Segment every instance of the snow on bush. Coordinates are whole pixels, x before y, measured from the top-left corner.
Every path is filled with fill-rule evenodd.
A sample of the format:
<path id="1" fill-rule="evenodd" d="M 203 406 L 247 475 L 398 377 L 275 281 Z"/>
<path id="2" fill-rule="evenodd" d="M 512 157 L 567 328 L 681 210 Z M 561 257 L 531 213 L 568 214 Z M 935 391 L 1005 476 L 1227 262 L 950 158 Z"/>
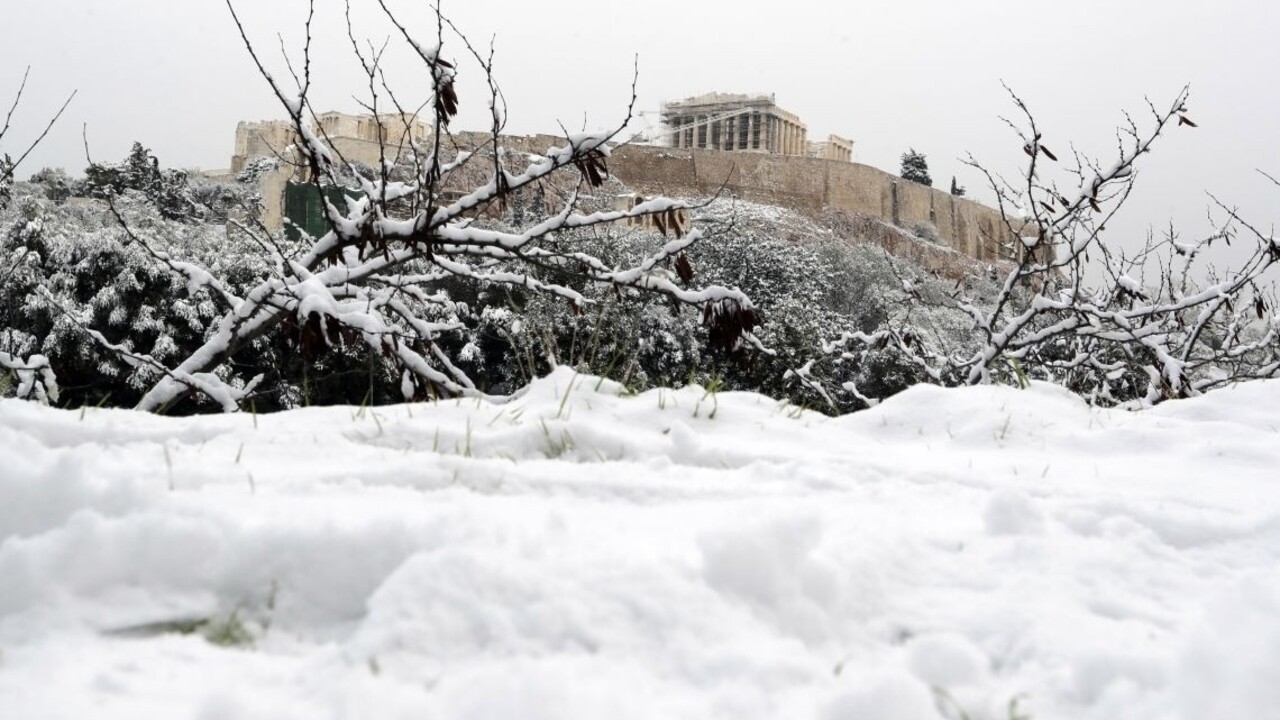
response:
<path id="1" fill-rule="evenodd" d="M 667 302 L 603 288 L 581 289 L 596 304 L 580 315 L 563 303 L 507 289 L 483 292 L 468 301 L 481 320 L 472 338 L 474 375 L 485 378 L 492 388 L 510 391 L 560 364 L 615 379 L 636 390 L 698 382 L 732 390 L 752 390 L 828 411 L 863 407 L 855 398 L 841 398 L 834 408 L 810 388 L 787 374 L 815 357 L 821 342 L 852 326 L 871 329 L 888 320 L 924 319 L 937 338 L 963 343 L 969 327 L 906 302 L 900 286 L 905 275 L 928 297 L 941 297 L 955 285 L 932 276 L 911 262 L 890 259 L 875 246 L 841 240 L 826 226 L 787 209 L 737 200 L 720 200 L 693 212 L 693 225 L 705 233 L 705 240 L 688 251 L 689 265 L 698 281 L 739 288 L 751 298 L 763 321 L 755 333 L 768 351 L 729 356 L 702 342 L 701 316 Z M 886 396 L 927 378 L 888 349 L 861 362 L 840 362 L 836 369 L 824 362 L 823 369 Z M 635 263 L 665 242 L 660 234 L 637 229 L 582 232 L 566 240 L 611 264 Z M 993 295 L 993 291 L 979 279 L 968 278 L 965 285 Z"/>
<path id="2" fill-rule="evenodd" d="M 4 263 L 0 278 L 0 351 L 16 357 L 45 356 L 64 388 L 63 401 L 73 406 L 108 402 L 114 405 L 132 404 L 157 378 L 155 367 L 130 364 L 92 341 L 85 330 L 93 328 L 110 341 L 163 362 L 172 361 L 202 342 L 219 310 L 215 298 L 205 291 L 188 292 L 187 279 L 158 264 L 126 234 L 104 204 L 91 200 L 58 203 L 43 192 L 45 186 L 19 183 L 13 204 L 0 212 L 0 256 Z M 115 206 L 137 236 L 162 249 L 196 259 L 233 283 L 246 283 L 265 273 L 266 265 L 257 248 L 222 226 L 165 219 L 144 196 L 128 191 L 115 199 Z"/>
<path id="3" fill-rule="evenodd" d="M 1149 116 L 1142 125 L 1126 114 L 1114 162 L 1102 163 L 1077 152 L 1059 168 L 1028 106 L 1011 90 L 1011 97 L 1023 117 L 1011 125 L 1027 158 L 1021 177 L 1011 181 L 970 159 L 967 163 L 987 176 L 1003 218 L 994 238 L 1011 262 L 996 293 L 983 298 L 959 286 L 943 300 L 925 300 L 910 277 L 902 281 L 907 301 L 933 307 L 936 320 L 948 317 L 971 328 L 967 342 L 936 334 L 918 319 L 882 325 L 873 332 L 849 329 L 822 345 L 828 359 L 792 372 L 824 399 L 847 395 L 870 404 L 883 395 L 832 375 L 823 365 L 866 361 L 875 353 L 889 349 L 932 382 L 951 385 L 997 382 L 1025 385 L 1029 379 L 1051 379 L 1099 405 L 1147 406 L 1252 379 L 1280 377 L 1280 321 L 1275 314 L 1274 267 L 1280 260 L 1280 244 L 1232 208 L 1215 200 L 1209 214 L 1215 226 L 1207 236 L 1187 242 L 1172 228 L 1161 237 L 1150 235 L 1140 248 L 1125 247 L 1104 233 L 1108 221 L 1129 199 L 1140 159 L 1149 153 L 1157 139 L 1181 127 L 1197 127 L 1186 115 L 1189 90 L 1185 87 L 1165 109 L 1148 103 Z M 1209 259 L 1215 244 L 1229 245 L 1234 237 L 1245 247 L 1240 257 L 1218 268 Z"/>
<path id="4" fill-rule="evenodd" d="M 560 364 L 614 378 L 636 391 L 693 381 L 767 393 L 806 405 L 823 402 L 804 385 L 787 378 L 787 371 L 808 361 L 822 340 L 850 326 L 868 328 L 911 309 L 899 298 L 902 273 L 910 274 L 918 286 L 936 294 L 944 286 L 906 262 L 893 269 L 881 250 L 839 241 L 827 228 L 792 211 L 750 203 L 721 201 L 697 210 L 695 224 L 709 238 L 687 251 L 689 263 L 699 282 L 738 288 L 754 298 L 764 322 L 757 334 L 770 352 L 728 353 L 708 345 L 702 314 L 630 288 L 618 290 L 582 282 L 573 272 L 545 271 L 542 279 L 570 287 L 593 303 L 582 313 L 559 297 L 510 286 L 479 286 L 446 277 L 429 288 L 438 302 L 414 304 L 426 319 L 464 330 L 439 342 L 484 392 L 511 393 Z M 110 342 L 163 363 L 176 363 L 208 339 L 223 305 L 217 294 L 157 261 L 141 244 L 201 266 L 240 296 L 269 273 L 271 260 L 264 248 L 223 220 L 232 204 L 251 204 L 255 197 L 242 186 L 199 181 L 187 190 L 202 210 L 197 218 L 166 219 L 152 196 L 127 184 L 111 200 L 62 198 L 63 176 L 46 170 L 37 183 L 20 185 L 21 197 L 0 219 L 8 230 L 2 250 L 11 258 L 11 271 L 0 279 L 0 292 L 10 300 L 0 315 L 0 349 L 19 357 L 42 352 L 67 382 L 66 404 L 131 405 L 161 376 L 155 364 L 133 363 L 89 340 L 88 330 L 99 331 Z M 308 325 L 271 341 L 257 340 L 235 367 L 245 377 L 265 375 L 251 402 L 259 410 L 341 403 L 381 405 L 404 398 L 404 378 L 395 361 L 339 334 L 333 343 Z M 588 253 L 615 267 L 633 265 L 660 250 L 668 240 L 656 232 L 615 226 L 563 231 L 547 245 Z M 900 390 L 921 379 L 887 352 L 848 367 L 847 374 L 881 396 Z M 586 209 L 605 210 L 624 188 L 611 180 L 606 193 L 581 200 Z M 477 219 L 478 226 L 511 231 L 511 219 Z M 143 162 L 146 177 L 167 177 L 166 172 Z M 109 167 L 122 176 L 138 160 Z M 510 212 L 513 217 L 528 203 L 519 198 Z M 494 270 L 515 272 L 519 267 L 498 263 Z"/>

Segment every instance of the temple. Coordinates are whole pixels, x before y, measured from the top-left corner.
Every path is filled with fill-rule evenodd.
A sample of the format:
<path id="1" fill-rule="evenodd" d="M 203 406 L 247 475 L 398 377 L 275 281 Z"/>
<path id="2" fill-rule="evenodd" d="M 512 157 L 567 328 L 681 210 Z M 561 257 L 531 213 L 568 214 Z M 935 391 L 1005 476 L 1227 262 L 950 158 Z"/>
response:
<path id="1" fill-rule="evenodd" d="M 664 103 L 661 110 L 664 137 L 671 147 L 682 148 L 761 152 L 780 155 L 805 156 L 814 154 L 816 144 L 818 157 L 849 161 L 852 156 L 852 141 L 832 135 L 824 143 L 808 143 L 807 127 L 796 114 L 779 107 L 773 94 L 733 94 L 713 92 L 683 100 Z"/>

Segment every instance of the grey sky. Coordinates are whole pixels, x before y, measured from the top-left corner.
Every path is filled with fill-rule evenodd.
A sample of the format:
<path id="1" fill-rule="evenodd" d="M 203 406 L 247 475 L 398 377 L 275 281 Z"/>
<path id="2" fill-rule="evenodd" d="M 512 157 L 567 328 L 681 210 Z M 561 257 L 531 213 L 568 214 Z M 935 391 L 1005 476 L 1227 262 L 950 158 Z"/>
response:
<path id="1" fill-rule="evenodd" d="M 1280 190 L 1253 171 L 1259 167 L 1280 176 L 1280 86 L 1271 77 L 1280 65 L 1280 13 L 1266 0 L 1142 1 L 930 0 L 838 3 L 810 1 L 716 3 L 678 1 L 553 0 L 541 3 L 445 0 L 444 11 L 478 44 L 496 37 L 497 74 L 510 106 L 509 131 L 527 133 L 614 123 L 626 105 L 634 58 L 639 55 L 640 109 L 656 111 L 661 101 L 709 91 L 775 92 L 780 105 L 801 115 L 813 138 L 835 132 L 855 139 L 855 160 L 896 172 L 899 155 L 910 146 L 928 155 L 936 186 L 945 188 L 954 174 L 981 199 L 980 178 L 955 160 L 968 152 L 998 171 L 1015 172 L 1023 155 L 999 117 L 1014 112 L 999 82 L 1008 82 L 1036 112 L 1048 144 L 1061 154 L 1071 142 L 1090 155 L 1109 157 L 1121 111 L 1145 112 L 1144 97 L 1166 104 L 1186 82 L 1192 85 L 1190 112 L 1200 129 L 1180 129 L 1161 143 L 1145 169 L 1123 227 L 1127 233 L 1174 220 L 1189 231 L 1205 229 L 1206 190 L 1232 202 L 1265 227 L 1279 217 Z M 85 123 L 94 158 L 119 160 L 135 138 L 152 148 L 167 166 L 227 167 L 237 120 L 281 117 L 281 113 L 245 52 L 221 0 L 13 0 L 4 11 L 7 41 L 0 45 L 0 97 L 9 98 L 28 63 L 33 75 L 7 151 L 30 139 L 69 91 L 80 90 L 69 113 L 23 168 L 23 176 L 47 164 L 78 172 L 85 164 L 80 129 Z M 341 0 L 318 0 L 315 105 L 355 112 L 350 96 L 361 88 L 344 31 Z M 305 0 L 239 0 L 238 10 L 278 76 L 286 75 L 275 33 L 281 32 L 296 58 Z M 483 127 L 482 91 L 473 66 L 463 68 L 461 128 Z M 358 35 L 380 42 L 392 33 L 371 0 L 354 0 Z M 388 62 L 403 88 L 421 87 L 421 75 L 394 39 Z M 392 1 L 429 38 L 427 3 Z M 445 56 L 462 57 L 456 43 Z"/>

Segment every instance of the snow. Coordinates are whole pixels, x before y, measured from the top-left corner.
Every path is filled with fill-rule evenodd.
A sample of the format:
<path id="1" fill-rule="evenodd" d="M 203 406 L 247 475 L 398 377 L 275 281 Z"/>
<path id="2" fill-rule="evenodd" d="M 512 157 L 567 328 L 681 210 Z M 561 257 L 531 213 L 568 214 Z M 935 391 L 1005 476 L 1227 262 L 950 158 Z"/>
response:
<path id="1" fill-rule="evenodd" d="M 1050 719 L 1280 717 L 1280 381 L 1250 383 L 1137 413 L 1095 409 L 1054 387 L 914 388 L 862 413 L 832 419 L 751 394 L 664 389 L 629 397 L 617 385 L 561 368 L 504 405 L 472 400 L 367 408 L 312 408 L 277 414 L 172 419 L 113 409 L 57 410 L 22 401 L 0 401 L 0 718 L 273 718 L 803 718 L 876 720 L 1009 719 L 1011 701 L 1022 716 Z"/>
<path id="2" fill-rule="evenodd" d="M 1117 284 L 1126 291 L 1134 295 L 1143 296 L 1142 284 L 1127 275 L 1121 274 L 1117 278 Z"/>

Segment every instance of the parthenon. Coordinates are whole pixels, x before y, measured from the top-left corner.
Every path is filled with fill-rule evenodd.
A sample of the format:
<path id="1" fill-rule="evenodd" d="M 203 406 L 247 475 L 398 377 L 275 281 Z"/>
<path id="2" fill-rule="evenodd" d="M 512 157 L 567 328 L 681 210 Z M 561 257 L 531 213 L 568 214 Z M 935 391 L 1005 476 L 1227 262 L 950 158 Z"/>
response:
<path id="1" fill-rule="evenodd" d="M 847 162 L 852 162 L 853 141 L 831 133 L 825 141 L 810 142 L 808 146 L 808 153 L 810 157 Z"/>
<path id="2" fill-rule="evenodd" d="M 730 94 L 714 92 L 680 101 L 664 103 L 661 113 L 665 130 L 672 147 L 764 152 L 776 154 L 801 156 L 808 154 L 807 128 L 797 115 L 778 107 L 773 94 Z"/>

